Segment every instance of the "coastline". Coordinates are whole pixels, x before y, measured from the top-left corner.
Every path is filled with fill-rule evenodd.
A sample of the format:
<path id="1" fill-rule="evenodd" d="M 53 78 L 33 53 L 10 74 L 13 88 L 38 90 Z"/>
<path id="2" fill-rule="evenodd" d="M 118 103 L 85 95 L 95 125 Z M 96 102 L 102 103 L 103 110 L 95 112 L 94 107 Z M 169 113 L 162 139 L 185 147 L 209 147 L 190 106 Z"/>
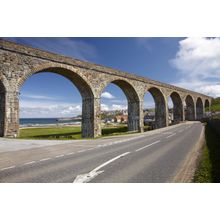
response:
<path id="1" fill-rule="evenodd" d="M 19 129 L 38 128 L 52 128 L 50 127 L 54 128 L 53 127 L 59 128 L 58 127 L 60 128 L 65 127 L 80 127 L 81 125 L 81 123 L 58 123 L 54 124 L 24 124 L 19 126 Z"/>

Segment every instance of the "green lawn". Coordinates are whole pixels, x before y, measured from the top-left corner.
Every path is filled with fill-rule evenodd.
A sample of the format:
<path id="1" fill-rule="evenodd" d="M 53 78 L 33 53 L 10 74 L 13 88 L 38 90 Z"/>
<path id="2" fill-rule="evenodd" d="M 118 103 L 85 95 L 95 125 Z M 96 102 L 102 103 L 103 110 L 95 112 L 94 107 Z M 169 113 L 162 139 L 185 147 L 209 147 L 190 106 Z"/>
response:
<path id="1" fill-rule="evenodd" d="M 52 127 L 50 128 L 34 128 L 20 129 L 20 137 L 18 138 L 25 139 L 50 139 L 52 140 L 57 139 L 61 140 L 76 139 L 80 139 L 82 138 L 81 133 L 81 127 Z M 102 129 L 102 134 L 103 136 L 116 135 L 129 133 L 126 125 L 118 125 L 117 127 L 113 126 L 107 126 Z"/>
<path id="2" fill-rule="evenodd" d="M 211 129 L 209 125 L 206 125 L 205 135 L 206 139 L 206 144 L 204 147 L 201 158 L 199 166 L 195 174 L 194 182 L 201 183 L 219 183 L 220 181 L 220 137 Z"/>
<path id="3" fill-rule="evenodd" d="M 211 111 L 220 111 L 220 104 L 215 104 L 211 106 Z"/>
<path id="4" fill-rule="evenodd" d="M 211 111 L 220 111 L 220 97 L 218 98 L 216 98 L 212 100 Z"/>

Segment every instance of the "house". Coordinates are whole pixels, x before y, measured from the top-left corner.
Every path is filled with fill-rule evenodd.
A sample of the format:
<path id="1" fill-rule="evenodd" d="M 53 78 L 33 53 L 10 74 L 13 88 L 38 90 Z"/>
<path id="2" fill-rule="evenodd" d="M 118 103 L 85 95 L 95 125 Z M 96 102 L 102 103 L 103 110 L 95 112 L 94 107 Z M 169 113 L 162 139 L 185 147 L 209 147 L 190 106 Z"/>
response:
<path id="1" fill-rule="evenodd" d="M 128 115 L 118 115 L 116 116 L 115 117 L 115 122 L 120 123 L 127 123 L 128 121 Z"/>

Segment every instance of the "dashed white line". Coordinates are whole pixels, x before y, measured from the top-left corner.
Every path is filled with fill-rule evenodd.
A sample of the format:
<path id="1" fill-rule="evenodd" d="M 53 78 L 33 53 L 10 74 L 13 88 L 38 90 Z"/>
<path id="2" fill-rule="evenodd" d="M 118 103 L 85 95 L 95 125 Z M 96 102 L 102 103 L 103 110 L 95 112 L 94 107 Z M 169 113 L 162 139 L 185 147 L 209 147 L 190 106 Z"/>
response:
<path id="1" fill-rule="evenodd" d="M 171 132 L 164 132 L 161 134 L 167 134 L 165 135 L 172 134 L 172 132 Z"/>
<path id="2" fill-rule="evenodd" d="M 97 167 L 88 173 L 80 175 L 79 175 L 75 178 L 74 183 L 86 183 L 90 181 L 100 174 L 104 172 L 102 169 L 102 171 L 98 171 L 98 170 L 107 165 L 118 159 L 123 157 L 128 154 L 130 154 L 130 152 L 125 152 L 127 153 L 124 153 L 118 156 L 113 158 Z"/>
<path id="3" fill-rule="evenodd" d="M 62 154 L 63 155 L 58 155 L 54 157 L 56 158 L 60 158 L 65 156 Z"/>
<path id="4" fill-rule="evenodd" d="M 42 162 L 43 161 L 47 161 L 51 159 L 52 158 L 45 158 L 38 160 Z"/>
<path id="5" fill-rule="evenodd" d="M 32 161 L 28 162 L 23 164 L 24 165 L 28 165 L 36 163 L 36 161 Z"/>
<path id="6" fill-rule="evenodd" d="M 136 150 L 135 151 L 137 152 L 151 146 L 160 142 L 160 140 L 157 141 L 143 147 Z"/>
<path id="7" fill-rule="evenodd" d="M 175 133 L 172 134 L 166 137 L 167 138 L 169 138 L 177 134 Z"/>
<path id="8" fill-rule="evenodd" d="M 79 152 L 77 153 L 85 152 L 85 150 L 81 150 L 76 152 Z"/>
<path id="9" fill-rule="evenodd" d="M 8 166 L 10 167 L 1 168 L 0 170 L 2 171 L 14 168 L 17 166 Z"/>
<path id="10" fill-rule="evenodd" d="M 70 152 L 70 153 L 65 154 L 67 155 L 72 155 L 76 153 L 74 152 Z"/>

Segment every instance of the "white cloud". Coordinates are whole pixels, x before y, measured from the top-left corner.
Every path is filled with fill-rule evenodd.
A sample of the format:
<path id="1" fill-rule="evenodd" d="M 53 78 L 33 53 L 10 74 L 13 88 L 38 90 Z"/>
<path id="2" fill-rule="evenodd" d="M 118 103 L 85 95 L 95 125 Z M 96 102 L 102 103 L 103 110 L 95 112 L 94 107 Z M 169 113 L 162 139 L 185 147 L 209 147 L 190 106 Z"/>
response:
<path id="1" fill-rule="evenodd" d="M 179 86 L 193 90 L 213 96 L 220 96 L 220 38 L 187 38 L 180 41 L 179 44 L 179 49 L 177 53 L 175 58 L 170 61 L 171 63 L 179 72 L 180 79 L 175 85 Z"/>
<path id="2" fill-rule="evenodd" d="M 110 110 L 108 105 L 106 104 L 101 104 L 101 109 L 102 111 L 106 111 Z"/>
<path id="3" fill-rule="evenodd" d="M 110 99 L 114 99 L 115 98 L 111 93 L 107 92 L 103 92 L 101 95 L 102 98 Z"/>
<path id="4" fill-rule="evenodd" d="M 80 104 L 65 103 L 57 104 L 56 104 L 52 102 L 47 102 L 25 101 L 21 101 L 20 106 L 20 117 L 23 118 L 44 118 L 63 117 L 70 117 L 75 116 L 81 114 L 82 109 Z"/>
<path id="5" fill-rule="evenodd" d="M 27 94 L 21 94 L 21 96 L 19 97 L 24 98 L 33 99 L 48 100 L 58 100 L 56 98 L 48 96 L 42 95 Z"/>
<path id="6" fill-rule="evenodd" d="M 113 109 L 111 110 L 123 110 L 127 109 L 127 105 L 123 105 L 113 104 L 111 108 Z"/>
<path id="7" fill-rule="evenodd" d="M 103 111 L 118 110 L 126 110 L 127 109 L 127 105 L 123 105 L 113 104 L 107 105 L 109 104 L 103 104 L 102 102 L 101 106 L 101 110 Z"/>
<path id="8" fill-rule="evenodd" d="M 149 101 L 145 101 L 144 104 L 144 108 L 155 108 L 155 102 L 153 101 L 154 102 Z"/>

